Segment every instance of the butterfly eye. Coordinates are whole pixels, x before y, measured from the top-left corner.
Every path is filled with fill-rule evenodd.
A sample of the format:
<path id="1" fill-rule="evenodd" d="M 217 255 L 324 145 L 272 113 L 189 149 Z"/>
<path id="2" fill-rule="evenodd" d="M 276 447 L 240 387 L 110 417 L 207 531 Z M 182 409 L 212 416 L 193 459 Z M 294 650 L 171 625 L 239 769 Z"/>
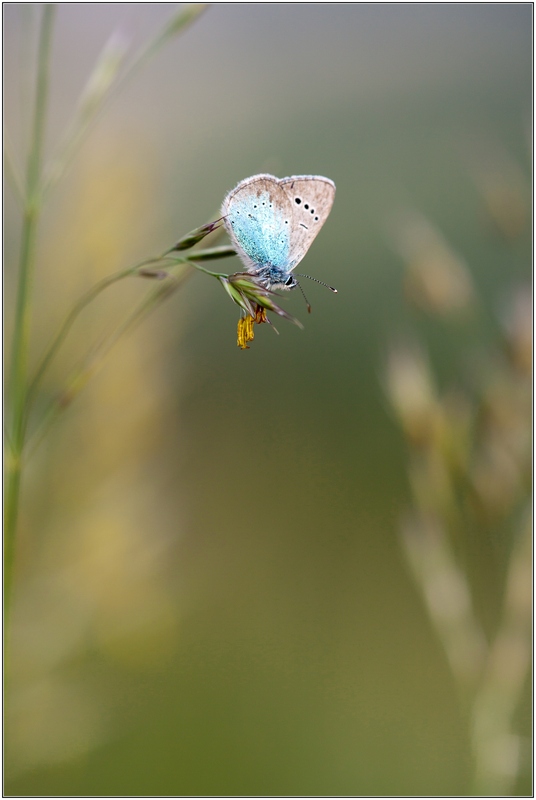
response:
<path id="1" fill-rule="evenodd" d="M 288 276 L 290 277 L 286 280 L 285 285 L 290 287 L 294 285 L 294 279 L 292 276 Z"/>

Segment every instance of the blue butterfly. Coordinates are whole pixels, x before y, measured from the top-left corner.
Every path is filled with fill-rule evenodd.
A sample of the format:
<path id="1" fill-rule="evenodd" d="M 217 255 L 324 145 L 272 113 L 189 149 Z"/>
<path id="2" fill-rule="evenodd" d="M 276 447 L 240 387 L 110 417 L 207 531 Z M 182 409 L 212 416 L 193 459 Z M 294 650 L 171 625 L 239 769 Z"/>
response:
<path id="1" fill-rule="evenodd" d="M 335 196 L 335 185 L 330 179 L 320 176 L 294 176 L 280 179 L 268 174 L 259 174 L 241 181 L 226 197 L 221 208 L 225 226 L 240 258 L 259 284 L 269 290 L 279 289 L 290 290 L 299 285 L 292 272 L 303 258 L 329 215 Z"/>

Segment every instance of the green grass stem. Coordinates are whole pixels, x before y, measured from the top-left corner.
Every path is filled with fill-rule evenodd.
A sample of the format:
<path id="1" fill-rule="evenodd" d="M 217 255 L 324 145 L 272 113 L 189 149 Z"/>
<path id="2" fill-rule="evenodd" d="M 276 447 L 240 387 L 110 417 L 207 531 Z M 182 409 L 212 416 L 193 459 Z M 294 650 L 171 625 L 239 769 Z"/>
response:
<path id="1" fill-rule="evenodd" d="M 32 290 L 35 264 L 38 225 L 41 208 L 41 185 L 42 163 L 49 81 L 50 50 L 55 10 L 55 4 L 44 4 L 39 37 L 37 64 L 37 76 L 31 144 L 28 159 L 19 263 L 18 284 L 11 363 L 11 372 L 8 393 L 12 416 L 10 453 L 7 461 L 4 542 L 4 608 L 7 616 L 11 594 L 21 476 L 21 458 L 25 435 L 26 376 L 30 331 Z"/>
<path id="2" fill-rule="evenodd" d="M 15 197 L 22 208 L 24 205 L 25 191 L 23 178 L 15 157 L 13 145 L 9 136 L 4 130 L 4 162 L 6 178 L 12 189 Z"/>
<path id="3" fill-rule="evenodd" d="M 116 329 L 89 353 L 83 360 L 80 366 L 73 371 L 62 390 L 57 394 L 49 404 L 41 419 L 38 427 L 28 442 L 29 448 L 28 456 L 32 455 L 46 435 L 58 415 L 72 403 L 100 367 L 108 354 L 121 338 L 139 325 L 148 315 L 155 308 L 172 295 L 193 272 L 192 266 L 184 258 L 183 263 L 185 267 L 184 271 L 178 276 L 170 277 L 146 296 Z"/>

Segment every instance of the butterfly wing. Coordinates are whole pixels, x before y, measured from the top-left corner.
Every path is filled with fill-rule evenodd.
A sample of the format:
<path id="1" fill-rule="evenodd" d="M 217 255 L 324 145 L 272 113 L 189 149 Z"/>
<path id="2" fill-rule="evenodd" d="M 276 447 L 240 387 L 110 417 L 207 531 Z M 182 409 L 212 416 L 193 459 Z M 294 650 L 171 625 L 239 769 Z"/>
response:
<path id="1" fill-rule="evenodd" d="M 292 270 L 303 258 L 329 215 L 335 196 L 335 185 L 330 179 L 320 176 L 294 176 L 280 180 L 279 184 L 286 194 L 291 205 L 292 211 L 292 219 L 290 235 L 290 248 L 288 269 Z"/>
<path id="2" fill-rule="evenodd" d="M 226 229 L 234 246 L 249 272 L 256 273 L 267 265 L 287 272 L 291 241 L 292 215 L 293 209 L 288 194 L 276 177 L 268 174 L 260 174 L 241 181 L 224 199 L 221 211 Z"/>

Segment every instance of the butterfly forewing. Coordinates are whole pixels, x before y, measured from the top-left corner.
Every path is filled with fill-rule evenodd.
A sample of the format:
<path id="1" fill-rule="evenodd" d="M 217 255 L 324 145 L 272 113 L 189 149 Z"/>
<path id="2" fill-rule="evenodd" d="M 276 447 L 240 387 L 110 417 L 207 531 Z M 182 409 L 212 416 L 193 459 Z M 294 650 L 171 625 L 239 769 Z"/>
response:
<path id="1" fill-rule="evenodd" d="M 290 257 L 288 266 L 289 270 L 293 269 L 303 258 L 329 215 L 335 196 L 335 184 L 327 178 L 320 176 L 293 176 L 279 181 L 280 185 L 286 193 L 292 208 L 292 223 L 290 237 Z"/>

